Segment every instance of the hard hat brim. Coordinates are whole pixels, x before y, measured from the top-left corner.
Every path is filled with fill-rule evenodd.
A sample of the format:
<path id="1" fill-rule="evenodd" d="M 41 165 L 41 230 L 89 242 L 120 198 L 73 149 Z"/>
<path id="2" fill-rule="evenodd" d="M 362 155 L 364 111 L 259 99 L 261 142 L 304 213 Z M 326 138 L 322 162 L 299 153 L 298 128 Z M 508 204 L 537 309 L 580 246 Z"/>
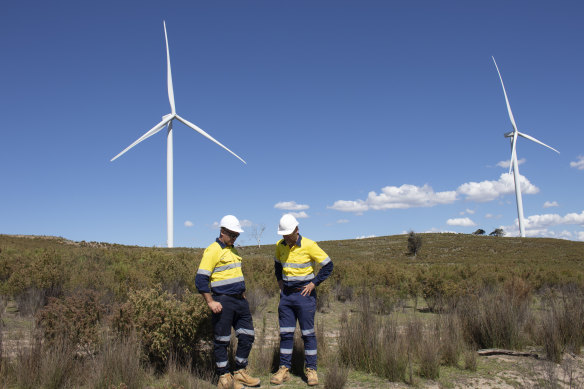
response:
<path id="1" fill-rule="evenodd" d="M 289 235 L 293 233 L 296 228 L 295 226 L 294 228 L 286 230 L 281 230 L 279 229 L 277 233 L 280 235 Z"/>

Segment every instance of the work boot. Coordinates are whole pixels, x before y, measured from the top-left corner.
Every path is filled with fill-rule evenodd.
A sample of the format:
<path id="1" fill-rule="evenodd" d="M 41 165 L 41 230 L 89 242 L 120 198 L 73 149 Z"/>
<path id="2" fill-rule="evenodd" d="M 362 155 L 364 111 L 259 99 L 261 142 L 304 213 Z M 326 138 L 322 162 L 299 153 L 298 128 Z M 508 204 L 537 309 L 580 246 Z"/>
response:
<path id="1" fill-rule="evenodd" d="M 307 378 L 307 382 L 309 386 L 313 386 L 318 385 L 318 378 L 317 371 L 313 369 L 309 368 L 306 368 L 305 374 Z"/>
<path id="2" fill-rule="evenodd" d="M 280 366 L 279 370 L 274 374 L 272 376 L 270 382 L 273 384 L 279 385 L 291 379 L 290 373 L 289 372 L 289 368 L 285 366 Z"/>
<path id="3" fill-rule="evenodd" d="M 260 385 L 260 379 L 258 378 L 253 377 L 248 373 L 246 368 L 243 368 L 233 373 L 233 378 L 235 382 L 238 382 L 248 387 L 255 387 Z"/>
<path id="4" fill-rule="evenodd" d="M 222 375 L 221 375 L 219 379 L 218 385 L 218 389 L 244 389 L 243 385 L 236 381 L 235 382 L 231 373 L 226 373 Z"/>

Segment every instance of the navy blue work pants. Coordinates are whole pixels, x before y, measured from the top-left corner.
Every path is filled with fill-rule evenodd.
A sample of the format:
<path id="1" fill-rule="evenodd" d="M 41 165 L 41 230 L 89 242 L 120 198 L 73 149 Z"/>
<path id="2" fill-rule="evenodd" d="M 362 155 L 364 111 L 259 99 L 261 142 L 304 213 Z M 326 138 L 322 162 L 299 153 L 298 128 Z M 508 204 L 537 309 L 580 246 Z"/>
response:
<path id="1" fill-rule="evenodd" d="M 212 319 L 214 334 L 214 354 L 217 372 L 220 375 L 224 374 L 229 372 L 228 354 L 227 350 L 231 337 L 231 328 L 233 327 L 238 340 L 238 344 L 235 361 L 237 370 L 247 367 L 248 361 L 248 357 L 250 353 L 255 336 L 252 318 L 247 300 L 226 295 L 214 295 L 213 298 L 222 304 L 222 311 L 218 314 L 213 314 Z"/>
<path id="2" fill-rule="evenodd" d="M 282 292 L 280 296 L 280 301 L 278 310 L 280 330 L 280 365 L 291 368 L 291 364 L 294 338 L 294 333 L 296 326 L 296 321 L 298 321 L 301 331 L 304 343 L 305 355 L 305 364 L 307 368 L 317 369 L 317 342 L 315 333 L 314 322 L 316 307 L 316 291 L 314 290 L 309 296 L 302 296 L 299 290 L 288 293 Z"/>

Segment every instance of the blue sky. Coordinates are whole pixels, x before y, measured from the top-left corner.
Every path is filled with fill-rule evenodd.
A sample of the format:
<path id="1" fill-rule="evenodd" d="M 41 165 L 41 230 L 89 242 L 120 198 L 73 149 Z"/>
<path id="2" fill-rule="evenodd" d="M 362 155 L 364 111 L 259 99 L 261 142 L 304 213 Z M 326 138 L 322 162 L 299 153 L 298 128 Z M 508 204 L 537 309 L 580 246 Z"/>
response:
<path id="1" fill-rule="evenodd" d="M 144 141 L 113 162 L 109 160 L 170 113 L 166 83 L 166 60 L 163 19 L 167 25 L 177 114 L 198 125 L 247 161 L 246 165 L 181 123 L 174 124 L 175 246 L 206 247 L 218 234 L 216 224 L 224 214 L 234 214 L 243 221 L 246 231 L 264 224 L 263 242 L 275 243 L 278 218 L 287 211 L 298 214 L 302 234 L 318 241 L 399 234 L 411 229 L 418 232 L 449 231 L 466 233 L 503 227 L 512 237 L 518 234 L 512 178 L 500 163 L 510 158 L 510 146 L 503 134 L 511 129 L 501 86 L 491 56 L 497 59 L 519 130 L 561 151 L 560 155 L 525 139 L 519 139 L 517 150 L 523 182 L 523 199 L 528 235 L 584 240 L 584 208 L 582 201 L 584 170 L 583 118 L 584 54 L 582 48 L 584 3 L 577 1 L 235 1 L 103 1 L 7 2 L 0 7 L 0 110 L 2 118 L 0 165 L 0 233 L 62 236 L 69 239 L 151 246 L 166 245 L 166 147 L 165 130 Z M 239 244 L 255 243 L 248 232 L 240 237 Z"/>

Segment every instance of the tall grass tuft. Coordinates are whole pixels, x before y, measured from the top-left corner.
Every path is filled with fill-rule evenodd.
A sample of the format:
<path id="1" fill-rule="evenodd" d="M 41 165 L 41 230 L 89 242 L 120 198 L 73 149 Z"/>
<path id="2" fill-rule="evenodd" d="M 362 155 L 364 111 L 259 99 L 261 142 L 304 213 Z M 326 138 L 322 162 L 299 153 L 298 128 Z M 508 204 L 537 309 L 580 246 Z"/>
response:
<path id="1" fill-rule="evenodd" d="M 341 389 L 345 388 L 347 382 L 348 376 L 348 371 L 347 367 L 341 364 L 336 357 L 329 365 L 327 370 L 324 376 L 324 389 Z"/>
<path id="2" fill-rule="evenodd" d="M 440 369 L 440 358 L 441 360 L 440 346 L 439 327 L 434 325 L 431 329 L 424 331 L 420 345 L 419 352 L 419 376 L 430 379 L 435 379 L 439 377 Z"/>
<path id="3" fill-rule="evenodd" d="M 453 314 L 446 314 L 439 317 L 436 324 L 439 328 L 437 330 L 439 334 L 441 359 L 443 364 L 449 366 L 458 366 L 458 364 L 463 344 L 461 331 L 458 317 Z"/>
<path id="4" fill-rule="evenodd" d="M 81 382 L 81 365 L 76 359 L 75 347 L 64 338 L 54 342 L 49 347 L 45 347 L 42 342 L 40 334 L 33 334 L 29 343 L 19 346 L 16 357 L 10 365 L 10 372 L 3 374 L 5 379 L 18 388 L 69 388 L 78 386 Z"/>
<path id="5" fill-rule="evenodd" d="M 176 357 L 171 355 L 168 361 L 166 373 L 168 383 L 170 388 L 195 389 L 209 389 L 213 387 L 211 383 L 213 380 L 213 371 L 211 370 L 192 372 L 192 362 L 189 361 L 185 364 L 181 363 Z"/>
<path id="6" fill-rule="evenodd" d="M 572 287 L 565 287 L 557 293 L 551 293 L 543 299 L 543 312 L 541 316 L 541 327 L 539 336 L 540 340 L 544 347 L 548 359 L 557 363 L 561 362 L 564 350 L 576 354 L 580 354 L 582 345 L 584 344 L 584 296 L 582 291 Z"/>
<path id="7" fill-rule="evenodd" d="M 456 313 L 461 324 L 463 335 L 467 343 L 476 345 L 480 348 L 500 347 L 505 348 L 520 348 L 524 342 L 522 335 L 523 329 L 533 315 L 529 306 L 529 294 L 519 294 L 506 290 L 485 290 L 477 296 L 469 296 L 461 298 L 456 308 Z"/>
<path id="8" fill-rule="evenodd" d="M 142 368 L 140 363 L 142 355 L 140 342 L 134 334 L 123 338 L 113 337 L 106 334 L 102 344 L 96 357 L 92 362 L 92 383 L 91 387 L 97 389 L 108 389 L 113 386 L 116 387 L 122 383 L 129 389 L 137 389 L 142 388 L 147 372 Z"/>
<path id="9" fill-rule="evenodd" d="M 407 363 L 406 346 L 395 322 L 388 318 L 384 320 L 373 314 L 368 299 L 368 294 L 363 294 L 362 311 L 349 317 L 344 312 L 341 321 L 341 326 L 339 340 L 339 354 L 341 363 L 352 368 L 381 376 L 393 381 L 404 381 Z"/>

